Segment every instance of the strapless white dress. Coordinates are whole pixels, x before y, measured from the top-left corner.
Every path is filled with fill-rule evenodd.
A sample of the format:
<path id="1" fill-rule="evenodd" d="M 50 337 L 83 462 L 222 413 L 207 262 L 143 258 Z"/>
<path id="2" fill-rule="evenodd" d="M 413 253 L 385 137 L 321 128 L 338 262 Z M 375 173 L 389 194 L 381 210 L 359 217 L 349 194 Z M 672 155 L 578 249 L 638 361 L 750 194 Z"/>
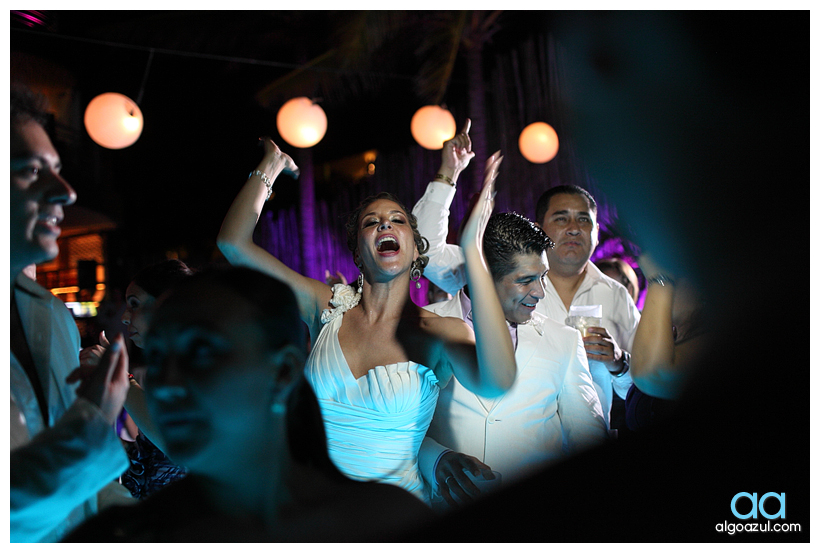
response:
<path id="1" fill-rule="evenodd" d="M 431 369 L 411 361 L 375 367 L 358 379 L 354 378 L 343 354 L 338 338 L 344 311 L 353 305 L 344 305 L 323 327 L 312 349 L 305 368 L 307 378 L 314 390 L 321 408 L 326 432 L 330 457 L 339 470 L 352 479 L 377 481 L 401 486 L 423 500 L 429 502 L 418 467 L 418 451 L 432 419 L 439 393 L 438 380 Z"/>

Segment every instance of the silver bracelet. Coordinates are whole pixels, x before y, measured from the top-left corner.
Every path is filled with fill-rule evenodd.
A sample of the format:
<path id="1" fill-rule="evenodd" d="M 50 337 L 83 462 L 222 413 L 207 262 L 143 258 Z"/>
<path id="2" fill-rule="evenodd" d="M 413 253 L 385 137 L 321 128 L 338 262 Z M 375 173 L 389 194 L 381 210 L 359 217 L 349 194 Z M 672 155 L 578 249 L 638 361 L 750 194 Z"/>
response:
<path id="1" fill-rule="evenodd" d="M 254 176 L 260 176 L 262 182 L 266 185 L 267 191 L 267 195 L 265 201 L 269 200 L 272 194 L 272 190 L 273 182 L 265 173 L 259 170 L 256 170 L 249 173 L 248 179 Z"/>

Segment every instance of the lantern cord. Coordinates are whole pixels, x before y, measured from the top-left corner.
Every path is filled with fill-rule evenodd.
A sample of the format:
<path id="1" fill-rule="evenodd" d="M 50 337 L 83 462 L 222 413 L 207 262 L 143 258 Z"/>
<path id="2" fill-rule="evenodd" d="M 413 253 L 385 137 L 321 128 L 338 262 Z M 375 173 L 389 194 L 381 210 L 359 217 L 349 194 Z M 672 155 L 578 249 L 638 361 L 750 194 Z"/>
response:
<path id="1" fill-rule="evenodd" d="M 142 81 L 138 95 L 136 101 L 137 106 L 141 105 L 144 92 L 145 86 L 155 51 L 155 48 L 150 48 L 148 60 Z"/>
<path id="2" fill-rule="evenodd" d="M 35 35 L 43 37 L 81 42 L 116 48 L 120 48 L 137 51 L 142 50 L 157 51 L 162 54 L 188 58 L 194 58 L 228 62 L 249 64 L 289 69 L 299 69 L 303 65 L 297 64 L 231 56 L 208 54 L 186 51 L 141 46 L 96 39 L 40 32 L 16 28 L 11 28 L 13 32 Z M 394 73 L 353 71 L 336 68 L 313 68 L 314 71 L 353 75 L 370 75 L 396 79 L 412 80 L 415 76 Z"/>

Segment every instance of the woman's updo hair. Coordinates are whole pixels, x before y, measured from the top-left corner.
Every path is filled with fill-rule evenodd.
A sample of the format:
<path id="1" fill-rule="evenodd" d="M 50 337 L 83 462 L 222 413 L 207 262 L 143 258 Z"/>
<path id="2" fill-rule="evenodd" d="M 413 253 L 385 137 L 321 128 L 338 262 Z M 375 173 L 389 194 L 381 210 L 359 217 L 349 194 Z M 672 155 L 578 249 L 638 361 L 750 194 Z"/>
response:
<path id="1" fill-rule="evenodd" d="M 419 256 L 416 261 L 416 267 L 423 273 L 424 269 L 430 260 L 425 254 L 429 249 L 429 243 L 427 239 L 420 235 L 417 224 L 417 218 L 392 194 L 388 192 L 381 192 L 365 198 L 353 212 L 349 216 L 346 224 L 347 236 L 347 243 L 349 250 L 356 256 L 358 245 L 359 219 L 364 209 L 374 202 L 383 199 L 391 201 L 399 205 L 406 215 L 413 232 L 415 244 L 419 252 Z"/>
<path id="2" fill-rule="evenodd" d="M 136 284 L 152 297 L 157 298 L 163 293 L 181 281 L 193 275 L 194 271 L 183 262 L 176 259 L 169 259 L 149 266 L 142 269 L 133 277 L 132 282 Z"/>

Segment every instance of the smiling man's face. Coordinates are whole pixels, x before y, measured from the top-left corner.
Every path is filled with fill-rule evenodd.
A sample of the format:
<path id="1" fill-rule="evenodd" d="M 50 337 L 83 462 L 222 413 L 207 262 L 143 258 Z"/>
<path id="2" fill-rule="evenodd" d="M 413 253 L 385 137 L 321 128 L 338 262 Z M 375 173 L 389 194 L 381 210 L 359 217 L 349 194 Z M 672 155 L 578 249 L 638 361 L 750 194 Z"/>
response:
<path id="1" fill-rule="evenodd" d="M 579 270 L 587 263 L 598 243 L 598 226 L 595 213 L 584 196 L 576 194 L 557 194 L 551 198 L 547 211 L 541 223 L 541 227 L 554 242 L 556 246 L 548 251 L 548 256 L 552 270 L 568 268 Z"/>
<path id="2" fill-rule="evenodd" d="M 10 243 L 12 267 L 16 268 L 53 259 L 58 253 L 57 239 L 60 234 L 60 223 L 63 218 L 63 206 L 73 203 L 77 194 L 60 175 L 61 164 L 59 156 L 42 126 L 33 120 L 25 120 L 12 125 L 11 138 Z"/>
<path id="3" fill-rule="evenodd" d="M 500 279 L 494 281 L 496 290 L 506 319 L 511 322 L 521 324 L 526 323 L 531 317 L 536 305 L 545 295 L 544 282 L 549 266 L 546 255 L 543 251 L 541 254 L 532 253 L 528 254 L 519 253 L 514 256 L 514 269 Z"/>

